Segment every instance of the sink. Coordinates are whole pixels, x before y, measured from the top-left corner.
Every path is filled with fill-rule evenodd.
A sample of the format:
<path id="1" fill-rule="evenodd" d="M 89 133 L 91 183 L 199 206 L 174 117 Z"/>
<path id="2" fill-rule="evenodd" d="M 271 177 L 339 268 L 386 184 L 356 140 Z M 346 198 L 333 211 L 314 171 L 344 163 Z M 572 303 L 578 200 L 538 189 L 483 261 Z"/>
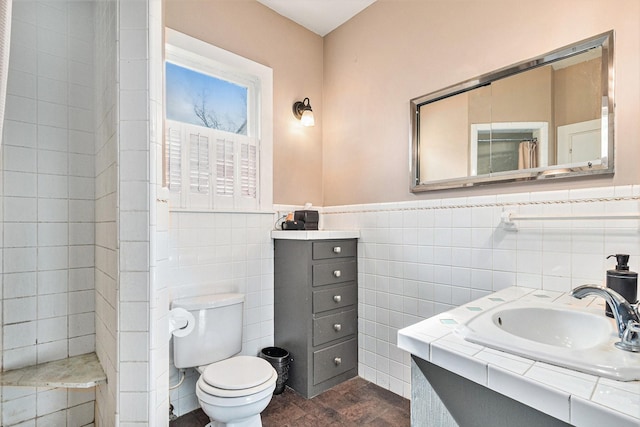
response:
<path id="1" fill-rule="evenodd" d="M 599 314 L 574 306 L 515 300 L 488 310 L 472 318 L 456 330 L 464 339 L 471 342 L 531 359 L 573 369 L 579 371 L 620 381 L 640 380 L 640 353 L 633 353 L 617 349 L 614 345 L 619 339 L 614 321 L 603 314 Z"/>
<path id="2" fill-rule="evenodd" d="M 615 329 L 605 316 L 598 316 L 580 311 L 559 309 L 552 306 L 534 307 L 528 305 L 523 307 L 506 307 L 495 312 L 491 317 L 478 319 L 474 324 L 483 325 L 489 319 L 491 325 L 486 325 L 490 329 L 496 327 L 510 334 L 523 339 L 558 347 L 577 349 L 586 349 L 609 341 Z"/>

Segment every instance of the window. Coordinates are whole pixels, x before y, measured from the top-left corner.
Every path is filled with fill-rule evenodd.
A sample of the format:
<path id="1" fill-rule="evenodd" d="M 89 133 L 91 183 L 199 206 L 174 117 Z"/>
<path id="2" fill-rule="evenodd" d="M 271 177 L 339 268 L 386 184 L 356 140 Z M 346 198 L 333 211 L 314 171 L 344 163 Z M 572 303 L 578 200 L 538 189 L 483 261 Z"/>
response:
<path id="1" fill-rule="evenodd" d="M 253 211 L 271 208 L 272 190 L 272 106 L 272 76 L 271 69 L 172 30 L 167 30 L 165 81 L 166 131 L 164 150 L 164 183 L 170 189 L 172 209 L 194 209 L 236 211 Z"/>
<path id="2" fill-rule="evenodd" d="M 224 131 L 236 134 L 247 135 L 248 87 L 224 79 L 198 72 L 171 62 L 166 62 L 165 74 L 166 80 L 167 119 Z"/>

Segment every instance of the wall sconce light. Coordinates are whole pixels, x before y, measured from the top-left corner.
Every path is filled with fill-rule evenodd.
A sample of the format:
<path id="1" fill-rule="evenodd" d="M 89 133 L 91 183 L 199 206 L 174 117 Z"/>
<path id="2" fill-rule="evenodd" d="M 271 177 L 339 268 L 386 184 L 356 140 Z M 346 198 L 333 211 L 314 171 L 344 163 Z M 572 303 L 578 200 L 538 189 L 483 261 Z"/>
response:
<path id="1" fill-rule="evenodd" d="M 303 102 L 297 101 L 293 104 L 293 113 L 296 118 L 300 120 L 303 126 L 314 126 L 315 122 L 313 112 L 310 103 L 309 98 L 304 98 Z"/>

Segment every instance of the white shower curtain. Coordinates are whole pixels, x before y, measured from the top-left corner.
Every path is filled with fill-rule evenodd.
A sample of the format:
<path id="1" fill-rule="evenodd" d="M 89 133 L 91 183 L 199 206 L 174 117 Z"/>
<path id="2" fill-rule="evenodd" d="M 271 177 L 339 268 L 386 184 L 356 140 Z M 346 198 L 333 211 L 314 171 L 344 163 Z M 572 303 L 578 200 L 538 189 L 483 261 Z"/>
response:
<path id="1" fill-rule="evenodd" d="M 3 128 L 6 99 L 7 86 L 9 62 L 10 38 L 11 28 L 11 18 L 12 0 L 0 0 L 0 147 L 2 142 Z"/>
<path id="2" fill-rule="evenodd" d="M 533 141 L 527 140 L 523 141 L 519 144 L 518 155 L 518 169 L 522 169 L 537 168 L 537 144 Z"/>

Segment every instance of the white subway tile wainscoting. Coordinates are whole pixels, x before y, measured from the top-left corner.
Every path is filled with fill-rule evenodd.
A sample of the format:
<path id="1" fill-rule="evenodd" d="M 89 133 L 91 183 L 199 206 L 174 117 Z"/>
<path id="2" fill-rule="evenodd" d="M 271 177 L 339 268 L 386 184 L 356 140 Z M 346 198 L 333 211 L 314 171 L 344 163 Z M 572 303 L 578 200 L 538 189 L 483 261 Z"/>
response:
<path id="1" fill-rule="evenodd" d="M 270 234 L 274 222 L 272 213 L 174 212 L 170 215 L 169 253 L 167 269 L 170 299 L 227 292 L 236 292 L 245 294 L 242 354 L 256 356 L 263 347 L 273 346 L 273 245 Z M 198 408 L 195 383 L 200 375 L 193 369 L 188 369 L 184 383 L 170 393 L 175 415 L 181 415 Z M 171 385 L 177 384 L 181 376 L 171 361 L 170 380 Z M 171 351 L 170 360 L 174 357 Z"/>
<path id="2" fill-rule="evenodd" d="M 640 186 L 616 187 L 445 199 L 386 204 L 329 207 L 323 209 L 322 217 L 324 229 L 360 229 L 359 249 L 359 374 L 364 378 L 406 397 L 410 397 L 410 355 L 396 347 L 397 330 L 507 287 L 518 286 L 566 293 L 576 286 L 587 283 L 603 284 L 606 270 L 615 266 L 606 256 L 615 253 L 630 253 L 630 270 L 640 270 L 640 219 L 548 219 L 514 221 L 515 226 L 502 224 L 503 211 L 524 215 L 640 214 Z"/>

